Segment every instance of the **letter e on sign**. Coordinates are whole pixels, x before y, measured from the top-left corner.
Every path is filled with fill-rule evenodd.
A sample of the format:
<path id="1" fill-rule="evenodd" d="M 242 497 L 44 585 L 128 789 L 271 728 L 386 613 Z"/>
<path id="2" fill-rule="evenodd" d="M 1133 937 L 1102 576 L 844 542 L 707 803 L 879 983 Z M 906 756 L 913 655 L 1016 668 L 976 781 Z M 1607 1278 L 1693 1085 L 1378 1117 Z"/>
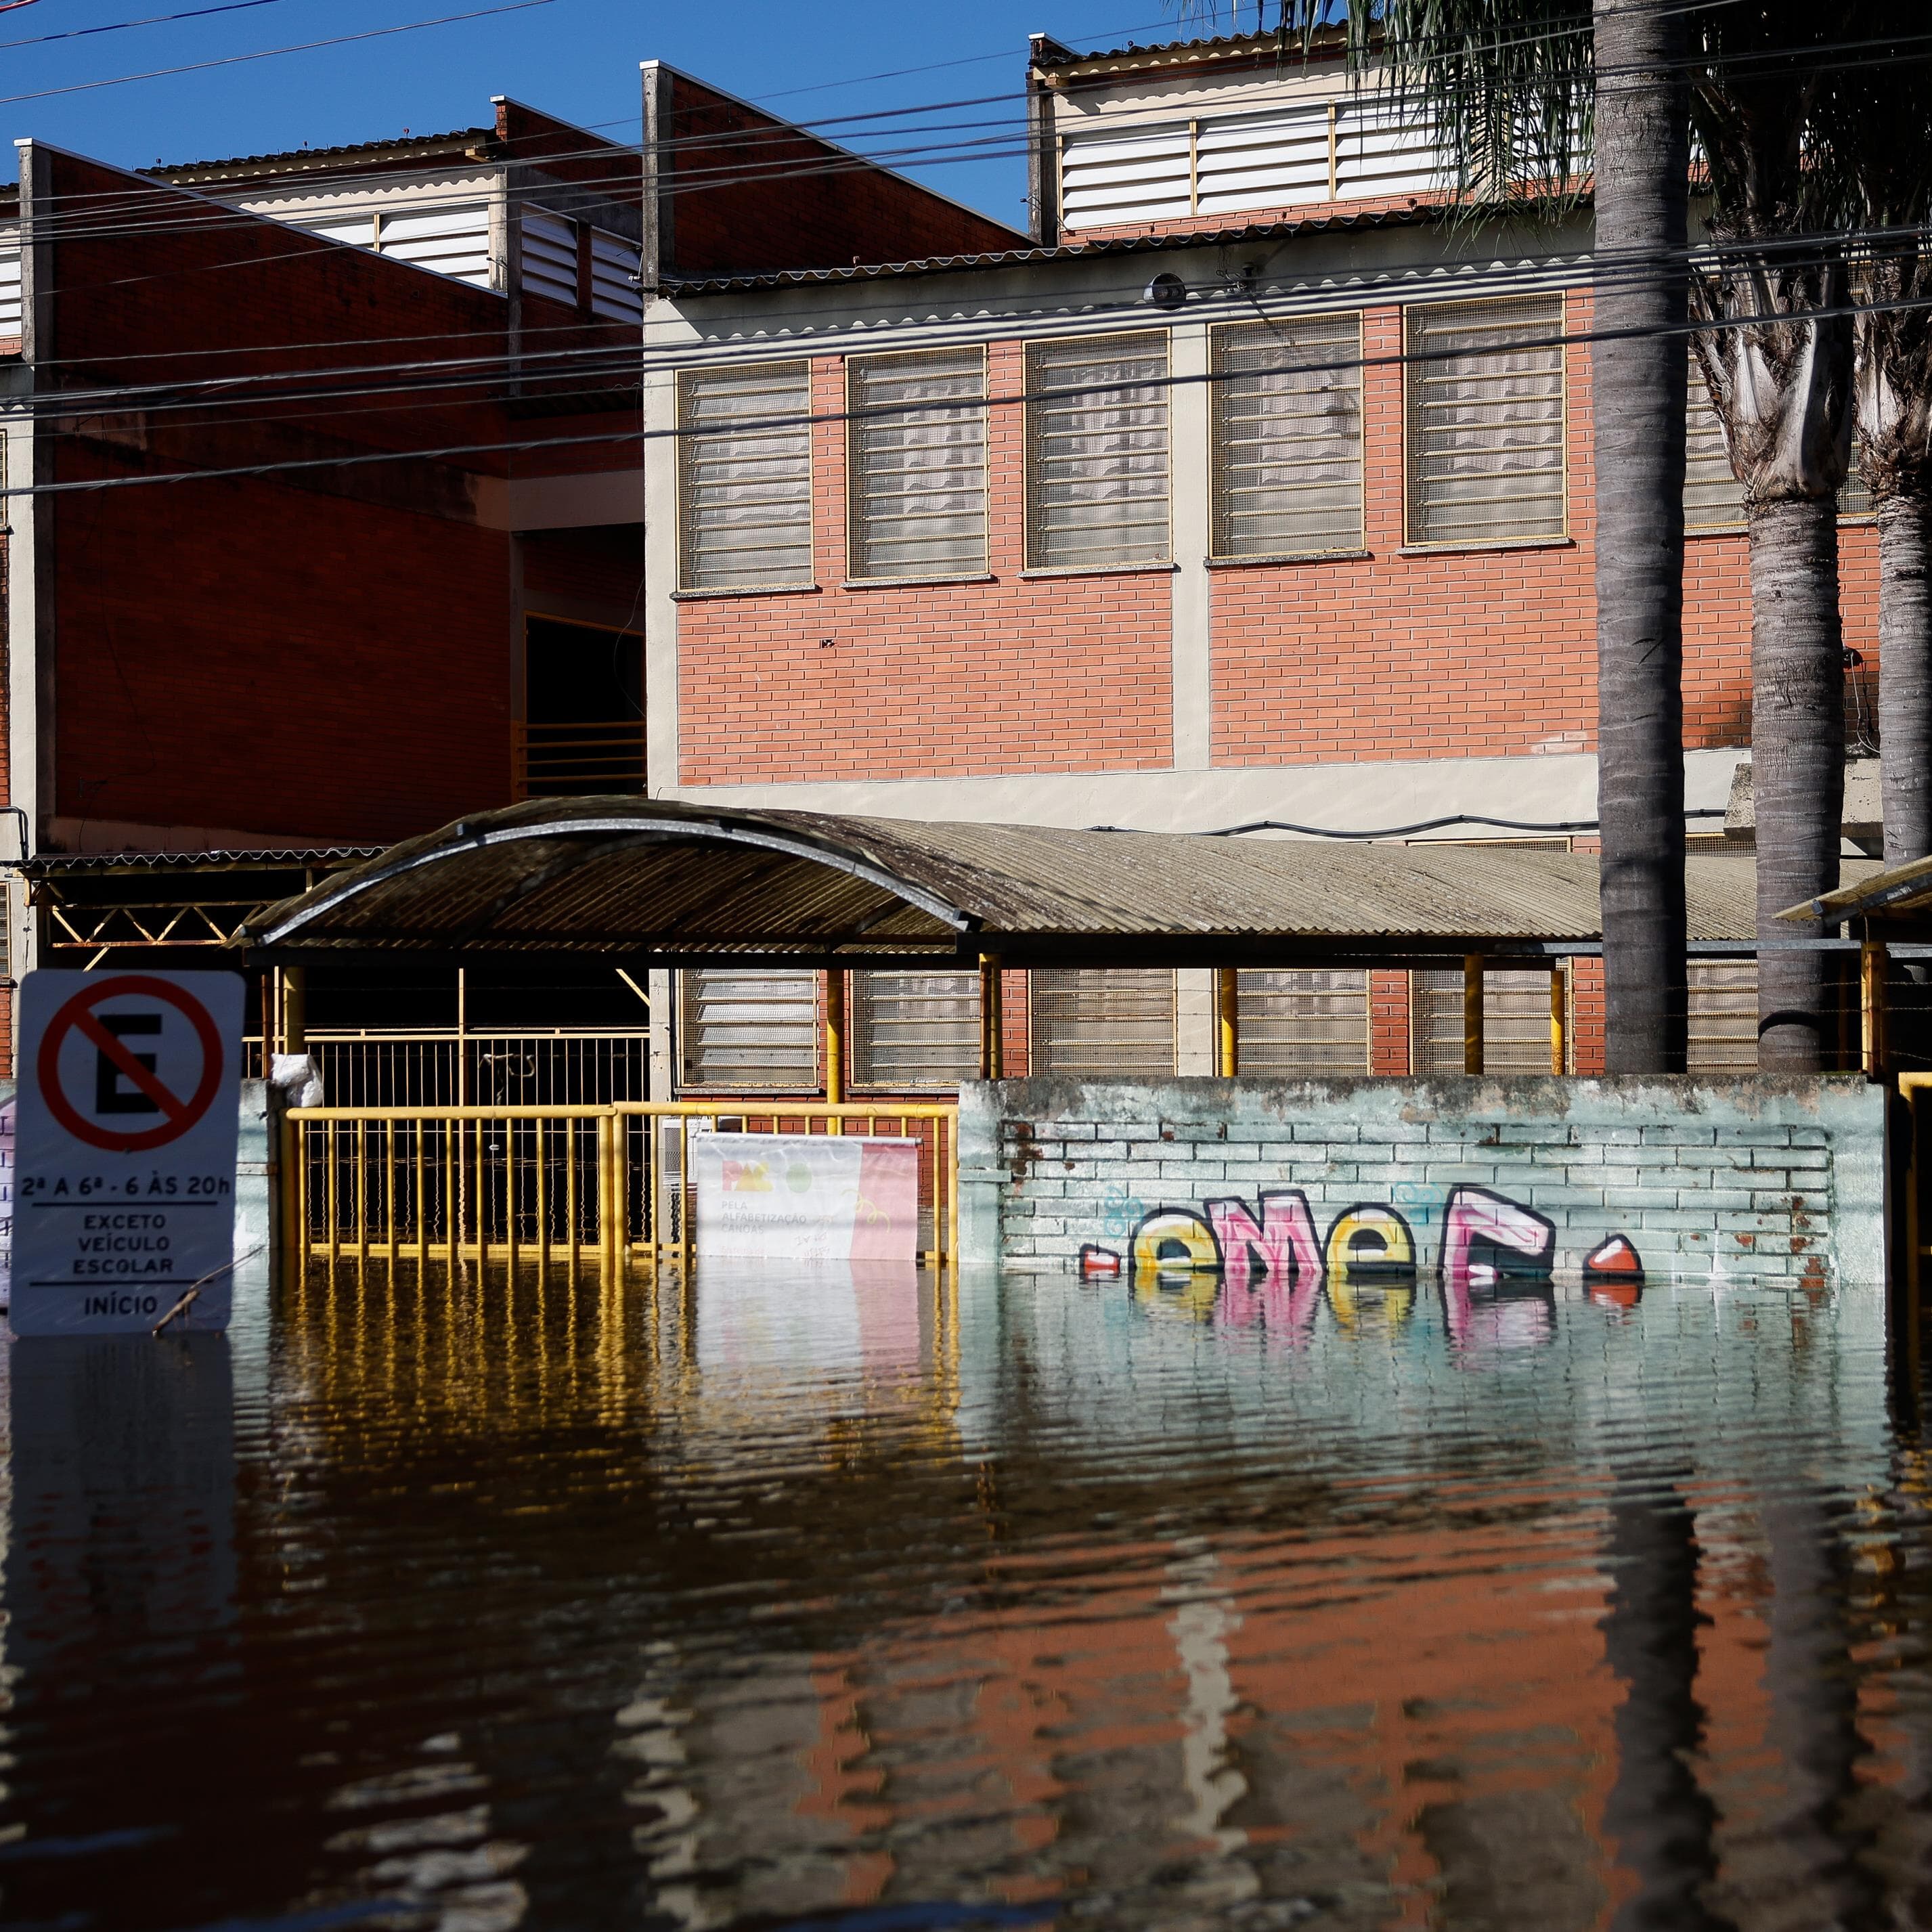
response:
<path id="1" fill-rule="evenodd" d="M 233 973 L 39 971 L 22 982 L 11 1324 L 16 1334 L 128 1333 L 149 1330 L 191 1287 L 232 1262 L 243 985 Z M 179 1325 L 196 1330 L 226 1327 L 231 1291 L 226 1273 L 206 1284 Z"/>

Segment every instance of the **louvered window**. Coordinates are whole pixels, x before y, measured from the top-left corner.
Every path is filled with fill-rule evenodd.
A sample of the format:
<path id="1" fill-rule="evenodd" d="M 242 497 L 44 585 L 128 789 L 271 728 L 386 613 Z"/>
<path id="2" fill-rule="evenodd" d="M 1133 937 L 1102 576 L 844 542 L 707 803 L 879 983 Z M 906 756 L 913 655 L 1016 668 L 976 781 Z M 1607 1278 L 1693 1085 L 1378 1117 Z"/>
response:
<path id="1" fill-rule="evenodd" d="M 1755 1073 L 1758 1069 L 1758 995 L 1756 962 L 1750 958 L 1732 961 L 1694 961 L 1689 963 L 1689 1046 L 1687 1066 L 1692 1073 Z"/>
<path id="2" fill-rule="evenodd" d="M 640 245 L 622 236 L 594 227 L 590 232 L 591 308 L 598 317 L 617 321 L 641 321 L 644 309 L 643 296 L 638 283 L 641 260 Z"/>
<path id="3" fill-rule="evenodd" d="M 848 363 L 850 575 L 857 579 L 904 579 L 980 574 L 986 566 L 986 426 L 984 408 L 972 406 L 987 394 L 984 351 L 973 350 L 853 358 Z"/>
<path id="4" fill-rule="evenodd" d="M 1167 337 L 1145 334 L 1031 345 L 1028 351 L 1028 562 L 1039 568 L 1099 568 L 1168 560 L 1170 549 Z"/>
<path id="5" fill-rule="evenodd" d="M 1360 316 L 1352 312 L 1226 328 L 1215 332 L 1214 351 L 1214 550 L 1219 558 L 1306 554 L 1360 548 L 1364 535 Z"/>
<path id="6" fill-rule="evenodd" d="M 1546 1075 L 1551 1072 L 1551 974 L 1533 970 L 1496 970 L 1484 975 L 1484 1070 L 1489 1073 Z M 1415 972 L 1411 975 L 1412 1065 L 1416 1075 L 1460 1074 L 1464 1070 L 1463 1019 L 1463 975 L 1454 970 Z"/>
<path id="7" fill-rule="evenodd" d="M 1237 976 L 1239 1064 L 1241 1072 L 1292 1076 L 1361 1075 L 1370 1070 L 1368 975 L 1360 970 L 1242 970 Z"/>
<path id="8" fill-rule="evenodd" d="M 1565 532 L 1565 394 L 1561 298 L 1414 306 L 1407 313 L 1406 505 L 1408 542 L 1412 544 L 1478 544 L 1562 536 Z"/>
<path id="9" fill-rule="evenodd" d="M 810 584 L 812 567 L 808 365 L 802 361 L 682 374 L 680 379 L 680 509 L 682 587 L 689 590 L 778 587 Z"/>
<path id="10" fill-rule="evenodd" d="M 568 219 L 532 209 L 525 210 L 521 220 L 520 281 L 524 292 L 538 295 L 560 304 L 574 308 L 578 304 L 578 244 L 576 225 Z"/>
<path id="11" fill-rule="evenodd" d="M 850 1022 L 854 1085 L 902 1092 L 951 1089 L 978 1075 L 980 1042 L 979 976 L 977 974 L 860 971 L 851 975 Z"/>
<path id="12" fill-rule="evenodd" d="M 1030 980 L 1031 1067 L 1035 1074 L 1160 1078 L 1176 1072 L 1176 994 L 1174 974 L 1166 970 L 1100 969 L 1036 970 Z"/>
<path id="13" fill-rule="evenodd" d="M 698 968 L 680 974 L 680 1087 L 726 1094 L 764 1090 L 811 1092 L 818 1088 L 817 975 L 810 970 Z"/>

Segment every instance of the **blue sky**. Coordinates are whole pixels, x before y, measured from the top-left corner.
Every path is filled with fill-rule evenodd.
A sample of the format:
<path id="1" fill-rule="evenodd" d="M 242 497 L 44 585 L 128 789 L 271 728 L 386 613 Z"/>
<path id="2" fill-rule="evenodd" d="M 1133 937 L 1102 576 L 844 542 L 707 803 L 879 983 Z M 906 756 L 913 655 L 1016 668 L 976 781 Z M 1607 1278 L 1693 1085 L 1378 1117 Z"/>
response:
<path id="1" fill-rule="evenodd" d="M 1010 128 L 1018 103 L 982 98 L 1018 92 L 1028 32 L 1042 30 L 1079 48 L 1180 37 L 1231 24 L 1230 0 L 990 0 L 959 9 L 871 0 L 818 8 L 748 0 L 730 6 L 564 0 L 452 25 L 76 92 L 47 91 L 468 12 L 492 0 L 266 0 L 245 10 L 0 49 L 0 90 L 11 136 L 34 136 L 130 167 L 438 131 L 485 122 L 490 94 L 504 92 L 622 140 L 637 137 L 639 61 L 658 57 L 794 118 L 816 121 L 948 102 L 976 102 L 880 126 L 829 126 L 827 133 L 869 149 L 989 141 L 995 152 L 949 162 L 929 154 L 908 170 L 946 192 L 1016 224 L 1024 220 L 1024 164 Z M 0 14 L 0 44 L 178 12 L 211 0 L 38 0 Z"/>

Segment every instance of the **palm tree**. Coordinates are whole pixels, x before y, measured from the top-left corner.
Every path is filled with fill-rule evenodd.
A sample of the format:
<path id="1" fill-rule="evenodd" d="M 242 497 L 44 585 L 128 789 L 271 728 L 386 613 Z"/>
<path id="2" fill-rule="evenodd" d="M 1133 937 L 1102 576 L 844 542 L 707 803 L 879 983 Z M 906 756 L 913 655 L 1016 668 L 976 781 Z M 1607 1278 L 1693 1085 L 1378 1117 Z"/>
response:
<path id="1" fill-rule="evenodd" d="M 1834 72 L 1816 110 L 1809 166 L 1833 186 L 1841 220 L 1865 237 L 1854 260 L 1857 442 L 1861 471 L 1874 502 L 1880 536 L 1880 722 L 1885 860 L 1895 865 L 1932 854 L 1932 253 L 1923 232 L 1932 218 L 1932 65 L 1900 50 L 1874 49 Z"/>
<path id="2" fill-rule="evenodd" d="M 1710 249 L 1691 278 L 1698 317 L 1714 326 L 1696 337 L 1696 351 L 1745 496 L 1752 584 L 1753 786 L 1756 824 L 1760 1066 L 1768 1070 L 1816 1072 L 1825 1060 L 1829 987 L 1825 953 L 1788 944 L 1794 929 L 1779 914 L 1837 886 L 1844 782 L 1843 646 L 1838 598 L 1837 496 L 1848 472 L 1854 404 L 1847 250 L 1820 232 L 1828 216 L 1829 183 L 1804 152 L 1804 136 L 1828 70 L 1820 55 L 1845 28 L 1846 15 L 1786 0 L 1742 0 L 1697 16 L 1691 114 L 1708 174 Z"/>
<path id="3" fill-rule="evenodd" d="M 1682 1072 L 1688 1024 L 1682 668 L 1686 291 L 1681 267 L 1687 244 L 1689 159 L 1684 10 L 1646 0 L 1284 0 L 1283 19 L 1304 32 L 1346 17 L 1358 66 L 1380 58 L 1388 85 L 1444 130 L 1462 200 L 1492 212 L 1498 201 L 1547 214 L 1568 212 L 1593 160 L 1598 262 L 1592 364 L 1595 442 L 1598 783 L 1607 1069 L 1616 1073 Z"/>

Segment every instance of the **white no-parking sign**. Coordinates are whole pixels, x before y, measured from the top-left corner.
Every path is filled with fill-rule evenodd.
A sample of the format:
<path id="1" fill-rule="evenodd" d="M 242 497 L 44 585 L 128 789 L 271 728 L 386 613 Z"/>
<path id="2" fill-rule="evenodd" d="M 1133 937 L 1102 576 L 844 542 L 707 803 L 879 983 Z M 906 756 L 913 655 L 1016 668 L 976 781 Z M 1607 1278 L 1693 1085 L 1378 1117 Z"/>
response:
<path id="1" fill-rule="evenodd" d="M 11 1321 L 16 1334 L 126 1333 L 152 1329 L 192 1286 L 232 1262 L 243 982 L 234 974 L 38 970 L 22 981 Z M 226 1327 L 230 1298 L 228 1276 L 206 1286 L 182 1324 L 200 1330 Z"/>

